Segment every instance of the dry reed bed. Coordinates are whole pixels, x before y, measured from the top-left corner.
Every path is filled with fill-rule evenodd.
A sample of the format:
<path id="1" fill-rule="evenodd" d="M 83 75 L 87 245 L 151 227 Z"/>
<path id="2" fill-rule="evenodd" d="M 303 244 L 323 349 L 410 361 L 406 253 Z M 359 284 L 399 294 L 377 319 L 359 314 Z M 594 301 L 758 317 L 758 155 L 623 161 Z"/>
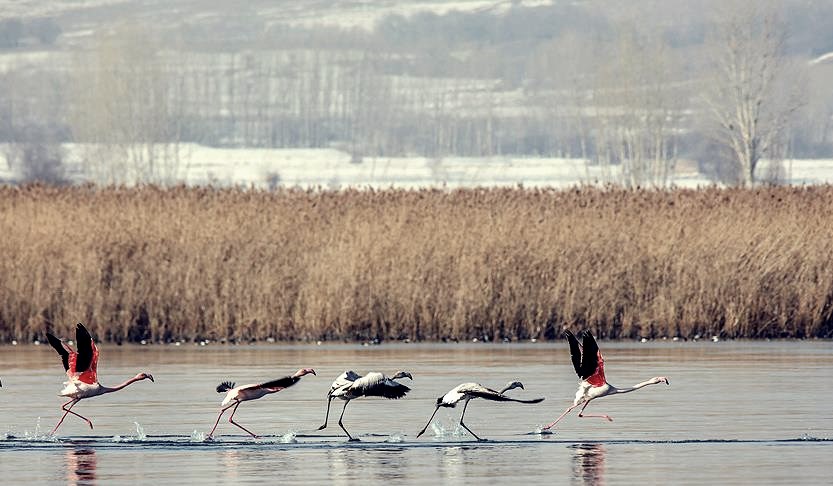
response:
<path id="1" fill-rule="evenodd" d="M 833 326 L 833 187 L 636 191 L 588 188 L 566 191 L 520 189 L 327 192 L 288 190 L 273 193 L 232 189 L 48 187 L 0 187 L 0 341 L 41 339 L 48 328 L 67 336 L 75 322 L 84 321 L 103 339 L 118 341 L 192 339 L 275 340 L 451 339 L 556 338 L 564 326 L 589 327 L 606 337 L 722 335 L 726 337 L 831 337 Z"/>

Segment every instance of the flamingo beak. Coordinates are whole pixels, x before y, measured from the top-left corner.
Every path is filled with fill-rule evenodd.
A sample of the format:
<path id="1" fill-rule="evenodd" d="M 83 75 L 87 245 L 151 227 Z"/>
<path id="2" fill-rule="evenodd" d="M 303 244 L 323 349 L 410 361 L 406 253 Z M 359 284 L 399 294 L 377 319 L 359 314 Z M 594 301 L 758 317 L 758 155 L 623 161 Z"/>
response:
<path id="1" fill-rule="evenodd" d="M 148 379 L 152 382 L 154 382 L 154 379 L 152 375 L 148 374 L 146 374 L 147 379 Z"/>
<path id="2" fill-rule="evenodd" d="M 312 374 L 317 376 L 317 375 L 314 369 L 310 369 L 309 372 Z"/>
<path id="3" fill-rule="evenodd" d="M 664 380 L 666 384 L 666 385 L 670 385 L 670 382 L 666 377 L 665 380 Z"/>

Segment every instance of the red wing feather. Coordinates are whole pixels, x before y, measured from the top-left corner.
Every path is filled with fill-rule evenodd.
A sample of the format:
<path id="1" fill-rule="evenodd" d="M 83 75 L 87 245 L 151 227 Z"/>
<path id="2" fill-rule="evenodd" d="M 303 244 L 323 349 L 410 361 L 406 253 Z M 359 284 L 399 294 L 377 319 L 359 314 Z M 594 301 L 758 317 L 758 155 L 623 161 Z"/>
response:
<path id="1" fill-rule="evenodd" d="M 596 342 L 590 331 L 584 331 L 580 334 L 582 337 L 582 345 L 581 378 L 594 386 L 602 386 L 607 382 L 604 373 L 604 360 Z"/>
<path id="2" fill-rule="evenodd" d="M 76 343 L 78 350 L 77 354 L 71 355 L 70 360 L 71 364 L 70 369 L 74 372 L 77 379 L 85 383 L 90 384 L 97 383 L 97 372 L 98 350 L 92 337 L 85 327 L 79 322 L 76 327 Z"/>

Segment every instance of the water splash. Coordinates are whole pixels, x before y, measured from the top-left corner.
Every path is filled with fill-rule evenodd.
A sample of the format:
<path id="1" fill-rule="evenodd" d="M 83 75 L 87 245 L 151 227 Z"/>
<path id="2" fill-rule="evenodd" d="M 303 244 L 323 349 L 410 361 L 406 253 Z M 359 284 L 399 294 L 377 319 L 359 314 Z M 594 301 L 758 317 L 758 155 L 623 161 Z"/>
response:
<path id="1" fill-rule="evenodd" d="M 123 437 L 119 435 L 116 435 L 112 437 L 111 441 L 116 443 L 125 442 L 137 442 L 146 441 L 147 437 L 143 427 L 139 423 L 134 421 L 136 428 L 136 435 Z"/>
<path id="2" fill-rule="evenodd" d="M 33 432 L 29 432 L 28 430 L 24 430 L 21 438 L 27 440 L 31 441 L 44 442 L 58 442 L 58 438 L 53 435 L 44 433 L 41 429 L 41 417 L 38 417 L 36 423 L 35 428 Z"/>
<path id="3" fill-rule="evenodd" d="M 145 432 L 144 428 L 139 423 L 134 421 L 134 423 L 136 427 L 136 434 L 135 439 L 141 441 L 143 441 L 147 439 L 147 435 Z"/>
<path id="4" fill-rule="evenodd" d="M 537 425 L 533 430 L 533 434 L 544 435 L 554 435 L 555 433 L 554 431 L 550 430 L 549 429 L 545 430 L 543 425 Z"/>
<path id="5" fill-rule="evenodd" d="M 398 433 L 394 433 L 384 440 L 384 442 L 389 443 L 401 443 L 405 441 L 404 433 L 400 432 Z"/>
<path id="6" fill-rule="evenodd" d="M 214 440 L 213 438 L 209 438 L 205 432 L 201 432 L 194 430 L 191 434 L 189 438 L 189 442 L 213 442 Z"/>
<path id="7" fill-rule="evenodd" d="M 293 443 L 297 443 L 297 432 L 293 431 L 289 431 L 276 439 L 278 443 L 288 444 Z"/>

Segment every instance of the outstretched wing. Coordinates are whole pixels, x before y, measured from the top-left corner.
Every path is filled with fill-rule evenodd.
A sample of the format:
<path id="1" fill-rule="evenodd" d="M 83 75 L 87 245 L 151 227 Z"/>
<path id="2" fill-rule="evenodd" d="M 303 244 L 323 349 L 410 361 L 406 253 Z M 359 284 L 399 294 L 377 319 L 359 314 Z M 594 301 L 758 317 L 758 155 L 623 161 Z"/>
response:
<path id="1" fill-rule="evenodd" d="M 78 350 L 73 367 L 72 359 L 70 359 L 70 369 L 76 373 L 79 380 L 85 383 L 92 384 L 97 383 L 97 373 L 98 351 L 92 337 L 83 324 L 78 323 L 76 327 L 76 343 Z"/>
<path id="2" fill-rule="evenodd" d="M 350 385 L 362 376 L 351 370 L 349 370 L 344 372 L 336 378 L 336 380 L 332 383 L 330 391 L 328 393 L 330 396 L 335 391 Z"/>
<path id="3" fill-rule="evenodd" d="M 58 352 L 61 357 L 64 368 L 68 376 L 72 380 L 79 380 L 88 384 L 93 384 L 97 383 L 97 371 L 98 351 L 90 334 L 80 322 L 76 328 L 76 344 L 78 348 L 77 352 L 71 347 L 50 333 L 47 333 L 47 338 L 51 346 Z"/>
<path id="4" fill-rule="evenodd" d="M 579 377 L 594 386 L 603 386 L 606 382 L 604 371 L 604 361 L 602 355 L 596 342 L 590 331 L 585 330 L 580 333 L 582 337 L 582 355 Z"/>
<path id="5" fill-rule="evenodd" d="M 403 397 L 411 390 L 406 385 L 399 383 L 378 372 L 370 372 L 364 376 L 355 380 L 347 389 L 348 393 L 355 396 L 377 396 L 392 399 L 398 399 Z"/>
<path id="6" fill-rule="evenodd" d="M 565 330 L 563 335 L 567 338 L 570 348 L 570 353 L 572 362 L 576 373 L 580 378 L 585 379 L 582 375 L 581 356 L 581 346 L 576 338 L 569 330 Z"/>
<path id="7" fill-rule="evenodd" d="M 481 398 L 489 400 L 505 402 L 507 401 L 531 404 L 540 402 L 544 400 L 543 398 L 533 399 L 530 400 L 518 399 L 507 396 L 497 391 L 478 384 L 468 384 L 467 386 L 459 387 L 457 391 L 475 398 Z"/>
<path id="8" fill-rule="evenodd" d="M 278 389 L 280 390 L 292 386 L 300 380 L 300 377 L 290 376 L 286 376 L 281 378 L 260 384 L 253 388 L 259 388 Z"/>
<path id="9" fill-rule="evenodd" d="M 52 347 L 58 352 L 62 359 L 62 363 L 65 370 L 68 372 L 70 368 L 70 356 L 76 352 L 70 347 L 59 339 L 50 333 L 47 333 L 46 335 L 49 342 Z"/>

